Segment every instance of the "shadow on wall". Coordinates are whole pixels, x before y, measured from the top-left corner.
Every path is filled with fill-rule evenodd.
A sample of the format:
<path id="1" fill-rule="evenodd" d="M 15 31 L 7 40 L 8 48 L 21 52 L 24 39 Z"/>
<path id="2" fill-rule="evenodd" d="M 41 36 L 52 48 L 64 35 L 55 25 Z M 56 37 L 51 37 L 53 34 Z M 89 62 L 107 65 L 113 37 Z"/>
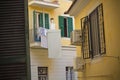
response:
<path id="1" fill-rule="evenodd" d="M 113 75 L 111 74 L 107 74 L 109 75 L 96 75 L 86 76 L 78 77 L 79 80 L 113 80 Z"/>

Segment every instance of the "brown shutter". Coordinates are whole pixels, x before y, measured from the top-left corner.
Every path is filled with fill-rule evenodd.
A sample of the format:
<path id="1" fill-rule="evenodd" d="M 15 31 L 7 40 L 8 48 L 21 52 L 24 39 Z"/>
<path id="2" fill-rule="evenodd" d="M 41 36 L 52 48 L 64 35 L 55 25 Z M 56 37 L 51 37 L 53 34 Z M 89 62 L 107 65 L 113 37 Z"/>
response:
<path id="1" fill-rule="evenodd" d="M 27 80 L 27 56 L 28 50 L 27 52 L 28 47 L 26 46 L 27 42 L 27 38 L 26 33 L 27 35 L 26 28 L 27 30 L 28 26 L 26 26 L 27 21 L 26 23 L 25 12 L 26 11 L 25 4 L 26 6 L 25 1 L 27 0 L 1 0 L 0 3 L 0 80 Z"/>

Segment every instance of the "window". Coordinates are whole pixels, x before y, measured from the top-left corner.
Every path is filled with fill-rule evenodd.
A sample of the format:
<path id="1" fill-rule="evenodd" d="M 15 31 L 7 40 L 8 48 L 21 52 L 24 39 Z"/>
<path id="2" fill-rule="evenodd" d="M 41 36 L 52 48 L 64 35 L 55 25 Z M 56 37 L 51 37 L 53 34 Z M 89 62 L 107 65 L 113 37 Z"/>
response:
<path id="1" fill-rule="evenodd" d="M 73 18 L 69 17 L 59 16 L 59 27 L 61 30 L 61 36 L 64 37 L 70 37 L 70 33 L 72 32 L 73 28 Z"/>
<path id="2" fill-rule="evenodd" d="M 48 80 L 48 67 L 38 67 L 38 80 Z"/>
<path id="3" fill-rule="evenodd" d="M 66 68 L 66 80 L 73 80 L 73 67 L 69 66 L 67 67 Z"/>
<path id="4" fill-rule="evenodd" d="M 101 3 L 98 7 L 95 8 L 97 9 L 95 9 L 87 16 L 81 19 L 82 33 L 83 37 L 82 35 L 83 41 L 82 46 L 83 58 L 91 58 L 89 57 L 93 58 L 97 56 L 99 56 L 106 53 L 105 38 L 104 27 L 103 12 L 103 7 Z"/>
<path id="5" fill-rule="evenodd" d="M 39 27 L 43 27 L 47 29 L 49 29 L 49 14 L 40 12 L 33 11 L 33 21 L 34 35 L 34 40 L 36 41 L 40 41 L 40 38 L 37 32 L 39 28 Z"/>

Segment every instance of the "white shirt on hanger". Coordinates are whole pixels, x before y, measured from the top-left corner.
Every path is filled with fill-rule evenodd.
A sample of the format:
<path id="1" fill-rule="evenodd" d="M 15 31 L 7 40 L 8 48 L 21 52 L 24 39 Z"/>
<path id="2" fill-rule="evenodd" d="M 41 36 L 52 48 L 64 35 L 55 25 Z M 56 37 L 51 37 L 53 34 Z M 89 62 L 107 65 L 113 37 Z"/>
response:
<path id="1" fill-rule="evenodd" d="M 55 29 L 55 24 L 53 23 L 50 24 L 50 29 L 53 30 Z"/>
<path id="2" fill-rule="evenodd" d="M 55 24 L 53 20 L 51 20 L 50 27 L 51 30 L 54 30 L 55 28 Z"/>

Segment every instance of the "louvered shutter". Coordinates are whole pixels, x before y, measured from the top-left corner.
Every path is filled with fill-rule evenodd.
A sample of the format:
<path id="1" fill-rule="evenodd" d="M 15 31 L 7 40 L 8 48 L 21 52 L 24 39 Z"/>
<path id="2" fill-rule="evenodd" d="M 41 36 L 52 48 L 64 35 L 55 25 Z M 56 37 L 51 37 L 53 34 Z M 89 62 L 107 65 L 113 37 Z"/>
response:
<path id="1" fill-rule="evenodd" d="M 26 66 L 28 66 L 29 59 L 28 61 L 29 55 L 28 50 L 28 34 L 27 29 L 28 31 L 27 20 L 27 0 L 4 0 L 0 1 L 0 80 L 28 80 L 28 74 L 30 68 Z M 29 79 L 30 80 L 30 77 Z"/>
<path id="2" fill-rule="evenodd" d="M 38 41 L 37 37 L 37 33 L 36 22 L 36 11 L 34 9 L 33 14 L 33 23 L 34 35 L 34 41 Z"/>
<path id="3" fill-rule="evenodd" d="M 43 13 L 39 13 L 39 26 L 42 27 L 43 27 Z"/>
<path id="4" fill-rule="evenodd" d="M 46 12 L 45 14 L 45 28 L 48 29 L 49 29 L 49 16 Z"/>
<path id="5" fill-rule="evenodd" d="M 71 17 L 67 17 L 68 25 L 68 32 L 67 37 L 70 37 L 70 34 L 73 30 L 73 19 Z"/>
<path id="6" fill-rule="evenodd" d="M 61 30 L 61 36 L 64 37 L 64 17 L 63 16 L 59 16 L 59 27 Z"/>

